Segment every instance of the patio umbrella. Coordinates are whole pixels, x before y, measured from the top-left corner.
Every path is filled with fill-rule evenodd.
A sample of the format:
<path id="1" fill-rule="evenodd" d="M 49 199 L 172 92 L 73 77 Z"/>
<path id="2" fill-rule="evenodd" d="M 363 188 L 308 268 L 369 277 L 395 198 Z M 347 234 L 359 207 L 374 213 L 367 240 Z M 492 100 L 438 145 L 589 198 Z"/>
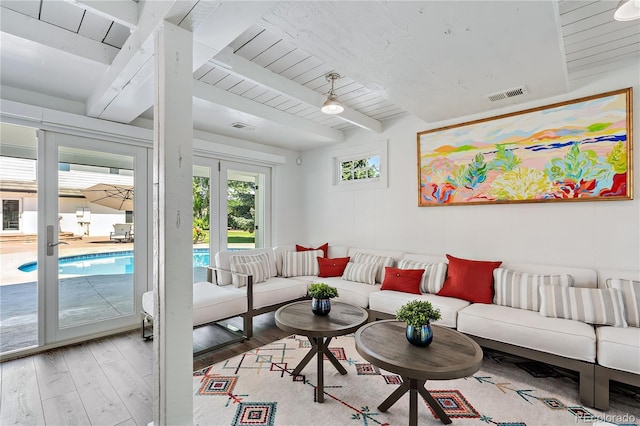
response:
<path id="1" fill-rule="evenodd" d="M 134 203 L 133 204 L 134 190 L 132 185 L 121 185 L 101 183 L 87 188 L 81 191 L 89 202 L 98 204 L 115 209 L 120 210 L 133 211 Z"/>

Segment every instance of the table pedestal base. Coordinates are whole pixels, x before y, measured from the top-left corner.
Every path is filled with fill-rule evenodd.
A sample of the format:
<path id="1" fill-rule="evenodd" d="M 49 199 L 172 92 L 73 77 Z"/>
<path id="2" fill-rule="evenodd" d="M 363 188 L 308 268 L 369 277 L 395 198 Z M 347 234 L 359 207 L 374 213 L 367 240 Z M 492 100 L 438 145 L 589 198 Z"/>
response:
<path id="1" fill-rule="evenodd" d="M 312 346 L 310 350 L 294 369 L 292 375 L 299 375 L 302 370 L 314 356 L 317 356 L 317 373 L 318 377 L 317 392 L 317 402 L 322 403 L 324 402 L 324 392 L 323 363 L 325 355 L 338 371 L 342 375 L 348 374 L 346 370 L 329 350 L 328 348 L 329 344 L 332 339 L 331 337 L 324 339 L 325 338 L 308 337 L 309 340 Z"/>
<path id="2" fill-rule="evenodd" d="M 431 395 L 428 391 L 425 386 L 426 381 L 402 377 L 403 383 L 384 401 L 377 407 L 381 412 L 385 412 L 402 396 L 408 391 L 410 392 L 409 426 L 417 426 L 418 422 L 418 393 L 422 396 L 444 424 L 449 424 L 452 422 L 438 403 Z"/>

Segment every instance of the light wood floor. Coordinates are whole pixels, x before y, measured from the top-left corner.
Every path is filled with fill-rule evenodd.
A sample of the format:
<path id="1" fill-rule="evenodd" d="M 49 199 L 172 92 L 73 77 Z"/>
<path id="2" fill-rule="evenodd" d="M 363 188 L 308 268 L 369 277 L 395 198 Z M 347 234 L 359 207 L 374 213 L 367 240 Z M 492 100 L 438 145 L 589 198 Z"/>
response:
<path id="1" fill-rule="evenodd" d="M 36 355 L 6 362 L 0 364 L 0 425 L 123 425 L 146 425 L 152 421 L 153 397 L 152 385 L 153 343 L 142 339 L 139 330 L 57 349 Z M 228 358 L 287 336 L 288 334 L 276 328 L 272 313 L 254 318 L 254 338 L 193 358 L 193 369 L 197 370 Z M 209 333 L 205 331 L 194 335 L 194 348 L 207 344 L 206 339 L 216 339 L 219 333 L 213 332 Z M 241 327 L 241 322 L 230 321 L 235 325 Z"/>

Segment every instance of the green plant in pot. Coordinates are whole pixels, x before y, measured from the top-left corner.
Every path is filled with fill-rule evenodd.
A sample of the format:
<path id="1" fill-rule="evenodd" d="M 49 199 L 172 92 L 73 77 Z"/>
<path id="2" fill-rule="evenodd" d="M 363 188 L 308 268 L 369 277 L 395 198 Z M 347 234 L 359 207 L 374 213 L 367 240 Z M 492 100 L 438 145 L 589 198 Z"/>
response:
<path id="1" fill-rule="evenodd" d="M 441 319 L 441 314 L 439 309 L 433 307 L 429 301 L 413 300 L 403 305 L 396 311 L 396 320 L 407 322 L 406 335 L 408 341 L 415 346 L 426 347 L 432 342 L 433 334 L 431 327 L 431 321 L 436 321 Z"/>
<path id="2" fill-rule="evenodd" d="M 312 283 L 308 289 L 308 294 L 312 299 L 311 305 L 312 307 L 312 312 L 317 315 L 324 316 L 328 314 L 331 308 L 330 299 L 338 296 L 338 290 L 334 287 L 330 286 L 325 283 Z"/>

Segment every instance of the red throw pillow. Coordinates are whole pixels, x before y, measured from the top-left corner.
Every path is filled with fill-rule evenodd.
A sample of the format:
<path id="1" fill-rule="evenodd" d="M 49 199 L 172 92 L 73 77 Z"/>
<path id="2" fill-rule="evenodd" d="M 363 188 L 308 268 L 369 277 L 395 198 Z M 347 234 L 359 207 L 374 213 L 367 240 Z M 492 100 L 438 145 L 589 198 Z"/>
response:
<path id="1" fill-rule="evenodd" d="M 328 258 L 328 243 L 326 243 L 316 248 L 310 248 L 306 247 L 296 244 L 296 251 L 303 251 L 318 250 L 322 250 L 324 254 L 324 256 L 322 257 Z"/>
<path id="2" fill-rule="evenodd" d="M 318 257 L 319 272 L 318 277 L 329 277 L 342 276 L 345 268 L 350 259 L 349 257 L 339 258 L 326 258 Z"/>
<path id="3" fill-rule="evenodd" d="M 454 297 L 476 303 L 480 303 L 491 304 L 493 299 L 493 270 L 501 265 L 502 261 L 480 261 L 457 258 L 446 254 L 449 261 L 447 275 L 443 287 L 436 295 Z"/>
<path id="4" fill-rule="evenodd" d="M 389 267 L 385 267 L 385 276 L 380 290 L 392 290 L 415 294 L 421 294 L 420 289 L 420 285 L 425 269 L 404 269 Z"/>

